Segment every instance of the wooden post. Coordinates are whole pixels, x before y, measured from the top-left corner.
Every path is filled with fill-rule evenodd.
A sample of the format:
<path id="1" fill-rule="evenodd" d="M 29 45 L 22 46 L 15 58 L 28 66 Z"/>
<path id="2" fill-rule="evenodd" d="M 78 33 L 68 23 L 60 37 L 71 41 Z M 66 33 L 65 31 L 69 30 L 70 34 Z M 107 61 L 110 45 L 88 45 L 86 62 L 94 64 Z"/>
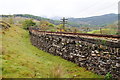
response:
<path id="1" fill-rule="evenodd" d="M 100 34 L 102 34 L 102 28 L 100 28 Z"/>

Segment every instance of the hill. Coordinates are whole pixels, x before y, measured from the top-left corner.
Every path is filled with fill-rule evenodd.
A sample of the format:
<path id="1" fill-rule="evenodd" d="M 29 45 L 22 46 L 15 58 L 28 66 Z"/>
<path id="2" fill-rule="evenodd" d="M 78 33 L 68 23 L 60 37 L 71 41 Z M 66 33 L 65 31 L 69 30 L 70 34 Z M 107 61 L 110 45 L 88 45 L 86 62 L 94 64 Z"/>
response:
<path id="1" fill-rule="evenodd" d="M 84 24 L 91 26 L 106 26 L 107 24 L 111 24 L 116 21 L 118 20 L 118 14 L 104 14 L 106 15 L 96 16 L 84 18 L 68 18 L 69 23 L 70 22 L 73 22 L 80 25 L 81 24 L 82 25 L 86 25 Z M 77 26 L 76 25 L 76 27 L 77 27 Z"/>
<path id="2" fill-rule="evenodd" d="M 12 25 L 11 26 L 8 30 L 1 31 L 0 29 L 0 38 L 2 41 L 1 46 L 2 44 L 2 55 L 0 55 L 0 57 L 2 60 L 2 65 L 4 65 L 0 67 L 2 71 L 2 78 L 71 78 L 75 77 L 84 78 L 98 78 L 102 77 L 98 75 L 86 70 L 85 69 L 80 67 L 75 64 L 65 60 L 60 57 L 51 55 L 51 54 L 45 52 L 40 50 L 33 46 L 30 42 L 30 37 L 28 31 L 25 30 L 20 27 Z"/>
<path id="3" fill-rule="evenodd" d="M 40 21 L 44 21 L 44 20 L 54 24 L 57 25 L 61 23 L 57 20 L 54 20 L 42 17 L 38 16 L 36 16 L 29 14 L 15 14 L 13 15 L 0 15 L 0 17 L 15 17 L 28 18 Z"/>
<path id="4" fill-rule="evenodd" d="M 104 14 L 106 15 L 96 16 L 84 18 L 68 18 L 68 22 L 66 26 L 79 27 L 101 27 L 105 26 L 109 24 L 111 24 L 118 20 L 118 14 Z M 44 20 L 56 25 L 59 25 L 60 24 L 60 20 L 58 20 L 59 19 L 61 18 L 59 17 L 56 18 L 58 19 L 56 20 L 55 21 L 56 17 L 51 19 L 46 18 L 38 16 L 36 16 L 28 14 L 14 14 L 14 17 L 18 17 L 31 18 L 36 20 L 40 20 L 38 21 L 43 20 Z M 0 15 L 1 18 L 1 16 L 5 17 L 12 16 L 10 15 Z"/>

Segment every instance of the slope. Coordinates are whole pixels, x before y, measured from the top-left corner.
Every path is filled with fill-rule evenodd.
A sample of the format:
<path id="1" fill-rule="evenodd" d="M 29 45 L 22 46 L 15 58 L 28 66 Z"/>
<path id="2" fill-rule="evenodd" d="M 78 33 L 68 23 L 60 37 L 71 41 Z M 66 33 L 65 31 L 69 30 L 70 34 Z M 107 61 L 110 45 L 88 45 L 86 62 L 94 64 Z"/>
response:
<path id="1" fill-rule="evenodd" d="M 15 26 L 13 26 L 8 30 L 1 32 L 0 35 L 3 34 L 2 39 L 2 44 L 3 42 L 2 49 L 2 56 L 0 56 L 0 57 L 2 60 L 2 67 L 1 67 L 3 74 L 2 72 L 2 77 L 5 78 L 64 78 L 62 77 L 67 78 L 77 77 L 82 78 L 100 78 L 103 76 L 100 76 L 84 69 L 84 68 L 79 67 L 75 64 L 67 61 L 57 56 L 54 56 L 38 49 L 36 47 L 32 46 L 29 39 L 29 35 L 28 31 L 26 31 L 19 27 Z"/>
<path id="2" fill-rule="evenodd" d="M 73 22 L 77 24 L 88 24 L 90 26 L 104 26 L 108 24 L 112 24 L 114 22 L 118 20 L 118 14 L 106 14 L 104 15 L 99 16 L 95 16 L 84 18 L 68 18 L 69 23 L 70 22 Z"/>

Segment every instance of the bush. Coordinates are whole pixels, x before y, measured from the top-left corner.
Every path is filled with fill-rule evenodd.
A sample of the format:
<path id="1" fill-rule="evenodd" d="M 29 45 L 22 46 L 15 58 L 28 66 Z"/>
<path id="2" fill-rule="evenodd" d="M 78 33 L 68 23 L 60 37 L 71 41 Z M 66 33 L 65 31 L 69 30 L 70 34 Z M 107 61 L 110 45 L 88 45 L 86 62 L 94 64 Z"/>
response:
<path id="1" fill-rule="evenodd" d="M 28 20 L 25 20 L 23 23 L 23 28 L 27 30 L 29 30 L 27 29 L 31 26 L 35 26 L 36 24 L 36 23 L 32 21 L 32 19 Z"/>

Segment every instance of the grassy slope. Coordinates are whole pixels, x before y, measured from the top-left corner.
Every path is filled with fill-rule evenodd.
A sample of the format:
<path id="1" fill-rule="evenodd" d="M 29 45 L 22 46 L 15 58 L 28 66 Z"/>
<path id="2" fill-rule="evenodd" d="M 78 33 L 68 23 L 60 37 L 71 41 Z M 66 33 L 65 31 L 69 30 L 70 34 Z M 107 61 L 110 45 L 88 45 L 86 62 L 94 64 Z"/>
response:
<path id="1" fill-rule="evenodd" d="M 1 79 L 2 77 L 2 57 L 1 59 L 2 55 L 2 34 L 1 36 L 2 32 L 1 31 L 2 31 L 0 27 L 0 77 Z"/>
<path id="2" fill-rule="evenodd" d="M 11 27 L 9 30 L 5 31 L 5 34 L 3 34 L 3 46 L 2 50 L 3 56 L 1 57 L 3 62 L 2 64 L 3 64 L 2 68 L 3 72 L 3 77 L 9 78 L 13 78 L 20 77 L 18 78 L 32 77 L 41 78 L 58 77 L 67 77 L 65 78 L 74 77 L 72 76 L 76 75 L 76 77 L 85 78 L 99 78 L 102 76 L 99 76 L 89 71 L 87 71 L 83 68 L 79 67 L 75 64 L 70 62 L 63 59 L 58 56 L 54 56 L 45 52 L 42 51 L 31 45 L 30 41 L 29 40 L 29 36 L 28 32 L 22 29 L 23 28 L 15 27 Z M 55 74 L 59 74 L 57 75 L 55 77 Z"/>

